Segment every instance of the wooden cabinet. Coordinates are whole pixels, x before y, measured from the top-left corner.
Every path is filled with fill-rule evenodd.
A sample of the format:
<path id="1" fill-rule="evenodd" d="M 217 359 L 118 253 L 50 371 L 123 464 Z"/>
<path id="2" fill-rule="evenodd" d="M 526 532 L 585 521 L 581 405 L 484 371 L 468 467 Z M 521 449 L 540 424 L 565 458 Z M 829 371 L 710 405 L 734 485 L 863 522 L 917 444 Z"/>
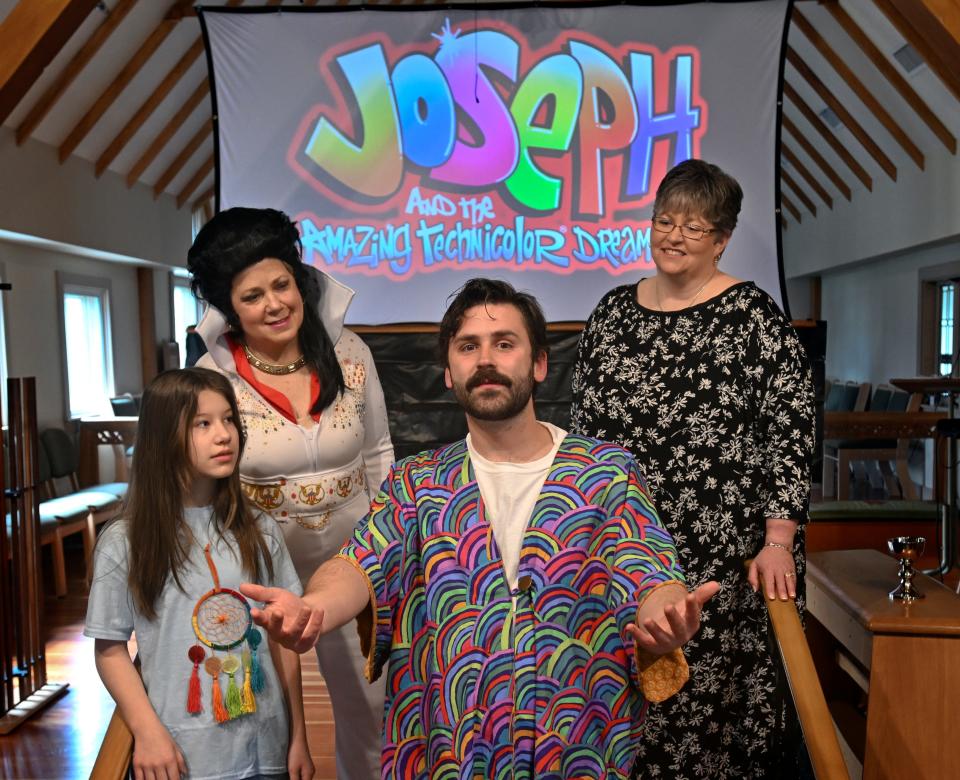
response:
<path id="1" fill-rule="evenodd" d="M 910 603 L 889 600 L 887 593 L 897 585 L 897 560 L 874 550 L 845 550 L 809 554 L 806 594 L 811 621 L 807 631 L 828 702 L 837 692 L 835 671 L 822 668 L 824 659 L 840 664 L 865 690 L 867 697 L 865 732 L 851 739 L 840 718 L 838 723 L 862 761 L 865 780 L 881 780 L 960 778 L 960 746 L 955 742 L 957 706 L 960 701 L 960 598 L 953 591 L 921 573 L 913 581 L 926 598 Z"/>

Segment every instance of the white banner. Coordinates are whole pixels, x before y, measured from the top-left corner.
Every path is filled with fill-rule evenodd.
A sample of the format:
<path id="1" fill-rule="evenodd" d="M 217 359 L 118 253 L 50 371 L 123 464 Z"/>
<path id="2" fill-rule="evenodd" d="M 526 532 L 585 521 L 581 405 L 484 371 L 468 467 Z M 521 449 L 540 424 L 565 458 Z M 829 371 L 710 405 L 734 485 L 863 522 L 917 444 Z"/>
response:
<path id="1" fill-rule="evenodd" d="M 723 258 L 724 271 L 752 281 L 782 302 L 775 182 L 778 87 L 787 0 L 741 3 L 695 3 L 671 6 L 497 7 L 422 9 L 204 9 L 202 14 L 216 104 L 220 209 L 238 205 L 280 208 L 300 223 L 305 258 L 359 291 L 348 317 L 351 323 L 439 321 L 450 293 L 474 275 L 502 278 L 538 296 L 550 320 L 585 319 L 605 291 L 655 271 L 649 252 L 651 207 L 657 184 L 671 165 L 694 156 L 713 162 L 738 179 L 745 194 L 739 225 Z"/>

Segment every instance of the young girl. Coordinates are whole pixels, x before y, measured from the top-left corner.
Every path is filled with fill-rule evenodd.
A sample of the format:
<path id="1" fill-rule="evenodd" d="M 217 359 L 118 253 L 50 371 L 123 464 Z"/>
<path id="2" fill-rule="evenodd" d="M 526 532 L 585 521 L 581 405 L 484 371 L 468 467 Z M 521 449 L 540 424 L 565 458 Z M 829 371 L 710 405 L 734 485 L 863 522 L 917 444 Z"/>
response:
<path id="1" fill-rule="evenodd" d="M 264 514 L 253 515 L 242 495 L 237 466 L 245 442 L 234 395 L 228 380 L 212 370 L 192 368 L 161 374 L 143 394 L 128 502 L 122 519 L 106 528 L 97 544 L 85 633 L 94 638 L 97 670 L 134 736 L 133 770 L 136 778 L 287 778 L 309 780 L 315 774 L 306 740 L 298 655 L 269 641 L 257 650 L 263 635 L 249 621 L 249 606 L 237 590 L 241 582 L 254 581 L 300 592 L 300 582 L 275 522 Z M 131 632 L 135 632 L 141 665 L 139 676 L 126 649 Z"/>

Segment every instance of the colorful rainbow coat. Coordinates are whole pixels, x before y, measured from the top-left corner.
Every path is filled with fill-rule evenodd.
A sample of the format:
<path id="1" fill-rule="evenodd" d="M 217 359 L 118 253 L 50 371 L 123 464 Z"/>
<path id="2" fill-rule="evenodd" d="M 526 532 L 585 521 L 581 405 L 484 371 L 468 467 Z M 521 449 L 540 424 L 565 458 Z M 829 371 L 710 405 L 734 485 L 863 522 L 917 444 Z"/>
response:
<path id="1" fill-rule="evenodd" d="M 558 780 L 562 778 L 628 778 L 648 700 L 661 700 L 675 693 L 687 679 L 687 668 L 681 652 L 658 658 L 640 658 L 624 629 L 634 619 L 639 601 L 660 584 L 684 581 L 671 537 L 660 522 L 631 455 L 619 447 L 582 436 L 568 435 L 561 444 L 525 532 L 519 570 L 520 589 L 511 594 L 464 441 L 400 461 L 393 467 L 367 516 L 340 554 L 366 576 L 372 606 L 360 618 L 361 641 L 368 658 L 367 677 L 373 681 L 387 668 L 382 778 Z"/>

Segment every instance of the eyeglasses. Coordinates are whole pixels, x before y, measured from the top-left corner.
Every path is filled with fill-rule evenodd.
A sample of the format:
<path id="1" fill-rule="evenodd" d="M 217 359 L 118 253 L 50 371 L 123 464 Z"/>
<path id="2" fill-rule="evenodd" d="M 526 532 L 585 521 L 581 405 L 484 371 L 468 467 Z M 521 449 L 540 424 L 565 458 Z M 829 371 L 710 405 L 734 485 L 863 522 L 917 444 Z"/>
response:
<path id="1" fill-rule="evenodd" d="M 672 233 L 675 227 L 679 227 L 682 237 L 693 240 L 701 240 L 704 235 L 717 231 L 717 228 L 702 228 L 690 225 L 678 225 L 668 218 L 662 216 L 653 218 L 652 226 L 656 231 L 667 234 Z"/>

